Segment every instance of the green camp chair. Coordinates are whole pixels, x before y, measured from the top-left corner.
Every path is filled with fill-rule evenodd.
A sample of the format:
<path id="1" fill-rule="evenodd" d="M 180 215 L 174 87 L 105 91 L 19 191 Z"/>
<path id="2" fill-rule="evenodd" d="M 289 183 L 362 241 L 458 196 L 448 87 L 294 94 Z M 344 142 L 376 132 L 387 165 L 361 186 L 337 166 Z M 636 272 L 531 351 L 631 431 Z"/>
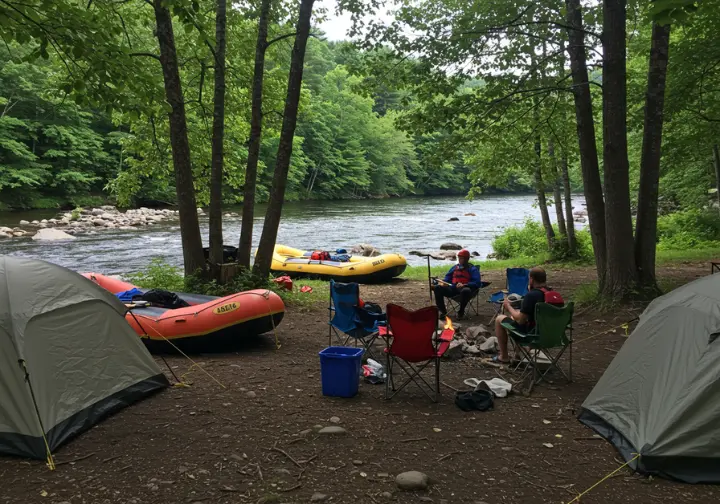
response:
<path id="1" fill-rule="evenodd" d="M 547 374 L 553 369 L 558 370 L 568 381 L 572 383 L 572 318 L 575 304 L 571 302 L 562 307 L 558 307 L 545 303 L 538 303 L 535 308 L 535 326 L 529 333 L 523 333 L 507 322 L 503 322 L 502 326 L 507 330 L 510 337 L 523 356 L 527 365 L 520 381 L 524 381 L 526 374 L 533 373 L 528 392 L 529 394 L 535 385 L 544 380 Z M 569 369 L 567 375 L 559 364 L 559 360 L 569 348 Z M 541 371 L 539 367 L 538 357 L 541 352 L 546 355 L 551 362 L 545 370 Z"/>

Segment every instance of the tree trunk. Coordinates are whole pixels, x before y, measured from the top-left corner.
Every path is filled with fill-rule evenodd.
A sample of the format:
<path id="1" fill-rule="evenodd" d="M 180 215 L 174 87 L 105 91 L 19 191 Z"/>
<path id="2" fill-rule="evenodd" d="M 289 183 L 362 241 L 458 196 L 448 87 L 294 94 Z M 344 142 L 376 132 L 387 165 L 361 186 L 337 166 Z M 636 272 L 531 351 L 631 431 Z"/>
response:
<path id="1" fill-rule="evenodd" d="M 254 208 L 256 188 L 257 168 L 261 142 L 262 128 L 262 107 L 265 55 L 267 47 L 268 21 L 271 4 L 271 0 L 262 0 L 258 25 L 258 35 L 256 47 L 252 94 L 251 124 L 244 189 L 242 223 L 238 254 L 238 261 L 242 267 L 249 268 L 250 266 L 253 231 Z"/>
<path id="2" fill-rule="evenodd" d="M 545 230 L 548 247 L 548 251 L 553 248 L 555 236 L 551 221 L 549 215 L 545 191 L 545 187 L 542 176 L 541 143 L 540 137 L 536 137 L 535 144 L 536 162 L 534 174 L 536 190 L 539 204 L 542 222 Z"/>
<path id="3" fill-rule="evenodd" d="M 579 147 L 585 197 L 597 271 L 599 290 L 604 288 L 606 272 L 606 236 L 605 207 L 599 169 L 590 87 L 587 68 L 582 16 L 579 0 L 566 0 L 568 24 L 571 28 L 568 29 L 568 52 L 571 65 Z"/>
<path id="4" fill-rule="evenodd" d="M 262 233 L 253 270 L 260 278 L 265 279 L 269 275 L 270 267 L 280 221 L 293 145 L 303 73 L 305 52 L 310 29 L 310 22 L 314 0 L 301 0 L 294 47 L 292 52 L 287 94 L 272 186 Z"/>
<path id="5" fill-rule="evenodd" d="M 667 25 L 663 26 L 653 23 L 648 75 L 640 174 L 640 179 L 635 237 L 635 259 L 638 270 L 638 278 L 642 287 L 651 295 L 659 292 L 655 277 L 655 268 L 657 232 L 658 200 L 664 103 L 671 26 Z"/>
<path id="6" fill-rule="evenodd" d="M 567 225 L 567 229 L 568 251 L 571 256 L 577 256 L 577 245 L 575 233 L 572 201 L 568 168 L 568 163 L 567 154 L 563 149 L 561 160 L 561 169 L 564 188 L 565 204 L 565 209 Z"/>
<path id="7" fill-rule="evenodd" d="M 567 239 L 567 231 L 565 219 L 563 211 L 561 181 L 557 166 L 557 162 L 553 140 L 551 139 L 548 143 L 548 152 L 550 159 L 554 178 L 553 185 L 553 194 L 559 233 Z"/>
<path id="8" fill-rule="evenodd" d="M 629 185 L 629 166 L 627 146 L 626 111 L 627 107 L 626 80 L 626 0 L 603 0 L 603 86 L 602 90 L 603 102 L 603 158 L 604 176 L 607 267 L 603 295 L 618 301 L 628 298 L 637 286 L 637 272 L 634 255 L 627 250 L 633 242 L 633 234 Z"/>
<path id="9" fill-rule="evenodd" d="M 188 137 L 185 109 L 177 58 L 171 15 L 163 0 L 153 0 L 155 14 L 157 35 L 160 51 L 160 60 L 163 72 L 166 99 L 171 108 L 169 115 L 169 126 L 176 185 L 177 202 L 179 210 L 180 228 L 184 261 L 184 270 L 186 275 L 193 275 L 199 270 L 204 270 L 205 262 L 202 247 L 202 240 L 199 228 Z"/>
<path id="10" fill-rule="evenodd" d="M 717 144 L 713 144 L 713 153 L 714 165 L 716 177 L 716 188 L 719 207 L 720 207 L 720 152 Z"/>
<path id="11" fill-rule="evenodd" d="M 225 64 L 226 42 L 226 0 L 217 0 L 216 9 L 216 33 L 214 83 L 214 99 L 211 170 L 209 220 L 209 257 L 211 265 L 223 264 L 222 198 L 224 147 L 225 97 Z M 217 275 L 221 274 L 220 269 L 216 267 Z"/>

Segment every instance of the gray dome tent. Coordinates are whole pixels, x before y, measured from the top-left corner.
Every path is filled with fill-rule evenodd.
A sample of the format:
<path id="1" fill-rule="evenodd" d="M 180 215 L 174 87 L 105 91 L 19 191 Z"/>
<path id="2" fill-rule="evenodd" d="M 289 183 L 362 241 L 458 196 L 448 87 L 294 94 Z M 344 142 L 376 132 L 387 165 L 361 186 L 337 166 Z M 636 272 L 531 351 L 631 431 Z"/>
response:
<path id="1" fill-rule="evenodd" d="M 124 317 L 127 308 L 113 295 L 79 274 L 65 268 L 42 261 L 0 255 L 0 453 L 46 460 L 60 444 L 94 425 L 104 417 L 168 385 L 168 381 Z"/>
<path id="2" fill-rule="evenodd" d="M 627 462 L 638 456 L 629 466 L 642 473 L 654 474 L 691 483 L 720 483 L 720 338 L 720 274 L 701 278 L 654 300 L 641 315 L 639 323 L 583 404 L 579 419 L 615 445 Z"/>

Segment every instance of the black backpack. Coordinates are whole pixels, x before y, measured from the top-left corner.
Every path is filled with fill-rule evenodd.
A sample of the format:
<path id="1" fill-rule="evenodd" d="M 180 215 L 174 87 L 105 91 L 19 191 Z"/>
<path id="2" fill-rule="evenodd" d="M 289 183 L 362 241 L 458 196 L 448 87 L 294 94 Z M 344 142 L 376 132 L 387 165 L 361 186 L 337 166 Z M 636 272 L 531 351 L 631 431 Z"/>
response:
<path id="1" fill-rule="evenodd" d="M 175 293 L 159 289 L 153 289 L 146 292 L 141 296 L 142 300 L 148 301 L 150 303 L 155 306 L 171 309 L 181 308 L 190 306 L 189 304 L 180 298 Z"/>

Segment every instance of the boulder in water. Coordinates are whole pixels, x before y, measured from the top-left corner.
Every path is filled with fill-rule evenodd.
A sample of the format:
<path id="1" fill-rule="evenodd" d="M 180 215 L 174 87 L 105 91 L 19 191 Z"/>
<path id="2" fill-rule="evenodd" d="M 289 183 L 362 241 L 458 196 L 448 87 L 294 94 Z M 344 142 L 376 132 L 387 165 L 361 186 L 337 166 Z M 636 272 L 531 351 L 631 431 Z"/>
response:
<path id="1" fill-rule="evenodd" d="M 19 223 L 19 225 L 29 225 L 30 223 L 29 221 L 25 220 L 20 220 Z"/>
<path id="2" fill-rule="evenodd" d="M 75 237 L 61 230 L 53 228 L 45 228 L 39 230 L 36 234 L 32 236 L 32 240 L 41 241 L 51 241 L 74 240 Z"/>
<path id="3" fill-rule="evenodd" d="M 456 243 L 451 242 L 447 242 L 440 245 L 440 250 L 462 250 L 464 247 Z"/>
<path id="4" fill-rule="evenodd" d="M 448 222 L 457 221 L 459 221 L 459 218 L 457 217 L 450 217 L 452 218 L 448 219 Z"/>
<path id="5" fill-rule="evenodd" d="M 373 257 L 377 256 L 381 254 L 379 250 L 377 250 L 374 246 L 367 244 L 357 244 L 351 248 L 351 253 L 355 255 L 361 255 L 365 257 Z"/>

